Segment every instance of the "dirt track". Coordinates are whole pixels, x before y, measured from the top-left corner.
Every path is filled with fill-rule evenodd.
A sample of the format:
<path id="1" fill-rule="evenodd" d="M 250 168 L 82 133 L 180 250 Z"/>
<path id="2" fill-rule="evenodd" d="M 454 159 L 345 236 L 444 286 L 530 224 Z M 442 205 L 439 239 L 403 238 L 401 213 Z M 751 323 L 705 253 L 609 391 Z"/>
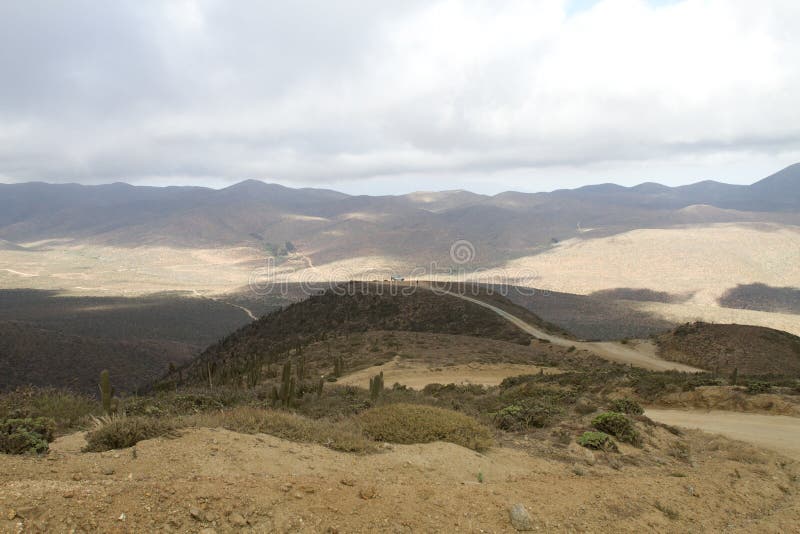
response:
<path id="1" fill-rule="evenodd" d="M 779 452 L 800 461 L 800 418 L 776 415 L 768 415 L 720 411 L 694 411 L 647 409 L 646 415 L 656 421 L 676 426 L 699 429 L 711 433 L 716 433 L 734 439 L 747 442 Z"/>
<path id="2" fill-rule="evenodd" d="M 568 347 L 573 346 L 577 348 L 589 351 L 605 359 L 616 362 L 656 371 L 674 370 L 688 372 L 703 372 L 703 370 L 679 363 L 662 360 L 656 356 L 654 345 L 647 341 L 636 341 L 626 345 L 613 342 L 582 342 L 556 336 L 545 332 L 525 322 L 511 314 L 499 308 L 478 299 L 452 292 L 445 293 L 477 304 L 493 311 L 529 334 L 540 339 L 545 339 L 556 345 Z"/>

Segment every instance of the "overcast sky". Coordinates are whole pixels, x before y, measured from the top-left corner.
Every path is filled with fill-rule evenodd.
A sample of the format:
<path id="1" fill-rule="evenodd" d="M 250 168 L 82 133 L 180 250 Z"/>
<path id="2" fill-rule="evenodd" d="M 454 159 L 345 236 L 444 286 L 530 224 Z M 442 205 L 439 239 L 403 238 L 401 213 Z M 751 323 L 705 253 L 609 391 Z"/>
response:
<path id="1" fill-rule="evenodd" d="M 325 186 L 349 192 L 382 193 L 461 188 L 482 192 L 536 191 L 609 181 L 628 185 L 648 181 L 677 184 L 709 179 L 748 184 L 800 159 L 800 0 L 689 0 L 365 1 L 81 0 L 1 0 L 0 5 L 0 182 L 39 180 L 53 182 L 227 185 L 249 177 L 296 186 Z"/>

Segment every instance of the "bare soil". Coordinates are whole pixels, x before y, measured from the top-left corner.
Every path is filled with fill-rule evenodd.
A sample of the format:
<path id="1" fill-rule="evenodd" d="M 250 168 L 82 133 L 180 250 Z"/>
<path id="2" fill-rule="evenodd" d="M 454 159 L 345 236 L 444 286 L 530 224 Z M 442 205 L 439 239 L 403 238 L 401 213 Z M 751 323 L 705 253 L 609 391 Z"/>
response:
<path id="1" fill-rule="evenodd" d="M 537 530 L 552 532 L 678 532 L 682 531 L 789 532 L 800 522 L 798 463 L 736 442 L 691 431 L 680 439 L 692 456 L 685 460 L 665 454 L 662 446 L 675 437 L 656 427 L 643 451 L 622 445 L 622 453 L 594 453 L 574 445 L 543 453 L 523 439 L 482 454 L 448 443 L 387 446 L 383 453 L 366 456 L 338 453 L 316 445 L 297 444 L 265 435 L 245 435 L 217 429 L 189 430 L 176 439 L 158 439 L 141 442 L 133 449 L 96 453 L 81 453 L 82 435 L 67 436 L 54 443 L 52 453 L 45 458 L 0 456 L 0 531 L 5 532 L 372 532 L 512 532 L 507 509 L 516 502 L 525 505 Z"/>

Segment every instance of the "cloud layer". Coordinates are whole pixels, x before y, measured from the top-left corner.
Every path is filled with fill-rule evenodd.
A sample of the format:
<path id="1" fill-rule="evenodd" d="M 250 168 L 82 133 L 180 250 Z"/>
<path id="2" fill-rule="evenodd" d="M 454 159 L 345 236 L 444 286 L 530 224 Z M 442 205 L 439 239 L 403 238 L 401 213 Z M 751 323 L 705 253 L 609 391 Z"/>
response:
<path id="1" fill-rule="evenodd" d="M 639 174 L 641 179 L 679 180 L 682 173 L 773 170 L 800 157 L 800 4 L 794 0 L 686 0 L 662 5 L 644 0 L 601 0 L 576 11 L 574 2 L 551 0 L 357 2 L 302 1 L 286 3 L 211 0 L 27 2 L 0 3 L 0 179 L 97 182 L 208 183 L 218 185 L 252 177 L 292 184 L 360 185 L 383 184 L 383 189 L 407 190 L 411 184 L 431 188 L 473 182 L 484 188 L 546 189 L 588 180 Z"/>

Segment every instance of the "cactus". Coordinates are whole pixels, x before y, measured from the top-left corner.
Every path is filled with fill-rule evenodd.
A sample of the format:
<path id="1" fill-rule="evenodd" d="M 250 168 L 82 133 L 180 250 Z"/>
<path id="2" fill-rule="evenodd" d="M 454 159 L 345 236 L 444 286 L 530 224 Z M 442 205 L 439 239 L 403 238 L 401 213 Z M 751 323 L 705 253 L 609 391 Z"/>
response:
<path id="1" fill-rule="evenodd" d="M 370 379 L 370 398 L 375 402 L 379 397 L 384 388 L 384 380 L 383 373 L 381 370 L 381 373 L 375 376 Z"/>
<path id="2" fill-rule="evenodd" d="M 738 367 L 735 367 L 733 371 L 732 370 L 731 380 L 731 384 L 735 386 L 738 385 Z"/>
<path id="3" fill-rule="evenodd" d="M 100 372 L 100 380 L 99 387 L 103 409 L 105 413 L 110 415 L 113 409 L 112 400 L 114 393 L 114 388 L 111 386 L 109 372 L 107 369 Z"/>
<path id="4" fill-rule="evenodd" d="M 333 373 L 336 378 L 340 377 L 344 371 L 345 365 L 344 358 L 340 355 L 334 358 L 334 373 Z"/>
<path id="5" fill-rule="evenodd" d="M 320 377 L 317 383 L 316 387 L 316 391 L 317 397 L 321 397 L 323 392 L 324 384 L 324 377 Z"/>
<path id="6" fill-rule="evenodd" d="M 272 407 L 277 407 L 278 404 L 280 400 L 280 394 L 277 387 L 273 386 L 270 391 L 269 397 Z"/>
<path id="7" fill-rule="evenodd" d="M 287 360 L 283 367 L 281 383 L 279 395 L 282 405 L 286 407 L 290 406 L 295 393 L 296 385 L 295 379 L 291 373 L 291 361 Z"/>
<path id="8" fill-rule="evenodd" d="M 305 377 L 305 365 L 306 363 L 305 356 L 301 356 L 298 360 L 297 365 L 297 369 L 296 373 L 298 382 L 301 382 Z"/>

